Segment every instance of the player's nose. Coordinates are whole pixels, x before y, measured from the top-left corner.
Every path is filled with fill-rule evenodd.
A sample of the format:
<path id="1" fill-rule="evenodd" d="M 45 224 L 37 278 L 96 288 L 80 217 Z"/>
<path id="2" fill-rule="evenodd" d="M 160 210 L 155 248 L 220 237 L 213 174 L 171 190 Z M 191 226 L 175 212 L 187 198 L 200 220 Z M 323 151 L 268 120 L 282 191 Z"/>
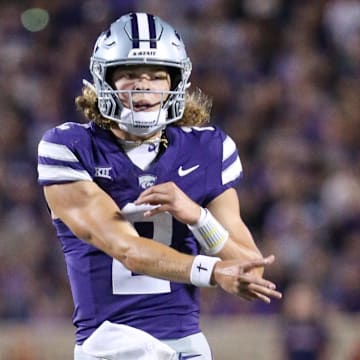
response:
<path id="1" fill-rule="evenodd" d="M 149 75 L 145 73 L 140 75 L 139 75 L 134 84 L 135 91 L 136 90 L 150 90 L 150 81 L 151 79 Z"/>

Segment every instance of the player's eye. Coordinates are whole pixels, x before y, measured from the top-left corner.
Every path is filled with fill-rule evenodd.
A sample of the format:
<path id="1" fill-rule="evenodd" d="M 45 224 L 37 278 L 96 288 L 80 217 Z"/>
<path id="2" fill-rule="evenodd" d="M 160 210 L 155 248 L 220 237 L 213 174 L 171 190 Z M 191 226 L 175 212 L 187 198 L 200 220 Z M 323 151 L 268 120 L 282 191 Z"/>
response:
<path id="1" fill-rule="evenodd" d="M 159 73 L 155 73 L 153 77 L 156 80 L 166 80 L 167 78 L 167 73 L 165 72 L 157 72 Z"/>
<path id="2" fill-rule="evenodd" d="M 138 77 L 138 74 L 134 72 L 128 72 L 124 73 L 124 78 L 129 79 L 134 79 Z"/>

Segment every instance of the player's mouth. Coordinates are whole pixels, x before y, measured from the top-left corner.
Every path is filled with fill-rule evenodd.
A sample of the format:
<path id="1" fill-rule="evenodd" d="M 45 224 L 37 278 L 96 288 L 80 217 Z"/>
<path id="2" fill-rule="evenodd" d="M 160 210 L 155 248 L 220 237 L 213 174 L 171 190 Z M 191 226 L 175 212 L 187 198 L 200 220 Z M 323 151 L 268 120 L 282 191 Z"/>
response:
<path id="1" fill-rule="evenodd" d="M 138 111 L 136 112 L 143 111 L 150 111 L 155 109 L 153 108 L 157 108 L 160 104 L 160 102 L 152 103 L 145 101 L 140 101 L 138 102 L 133 102 L 133 107 L 134 111 Z"/>

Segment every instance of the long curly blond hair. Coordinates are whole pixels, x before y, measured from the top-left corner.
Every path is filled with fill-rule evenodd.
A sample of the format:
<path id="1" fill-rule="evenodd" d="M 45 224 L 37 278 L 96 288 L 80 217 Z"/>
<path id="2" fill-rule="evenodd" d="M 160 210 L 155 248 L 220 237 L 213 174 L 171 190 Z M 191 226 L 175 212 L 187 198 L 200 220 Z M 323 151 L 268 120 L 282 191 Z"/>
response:
<path id="1" fill-rule="evenodd" d="M 186 104 L 183 117 L 170 125 L 181 126 L 202 126 L 210 122 L 210 113 L 212 105 L 212 100 L 199 89 L 192 92 L 186 92 Z M 78 110 L 83 112 L 84 116 L 89 120 L 93 120 L 96 124 L 105 129 L 109 129 L 117 125 L 114 121 L 104 118 L 99 111 L 97 103 L 97 96 L 91 85 L 85 84 L 82 89 L 82 95 L 75 97 L 75 103 Z"/>

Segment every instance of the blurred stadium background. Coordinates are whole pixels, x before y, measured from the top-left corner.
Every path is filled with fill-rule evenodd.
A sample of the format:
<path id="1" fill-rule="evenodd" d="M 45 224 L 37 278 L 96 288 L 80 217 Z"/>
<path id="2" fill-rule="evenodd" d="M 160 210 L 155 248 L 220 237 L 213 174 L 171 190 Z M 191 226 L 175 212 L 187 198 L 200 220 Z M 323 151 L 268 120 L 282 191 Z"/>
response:
<path id="1" fill-rule="evenodd" d="M 183 37 L 194 66 L 191 82 L 213 98 L 212 121 L 227 130 L 237 143 L 246 175 L 238 189 L 243 215 L 264 254 L 276 253 L 277 263 L 266 273 L 285 294 L 283 301 L 275 301 L 269 306 L 258 302 L 248 303 L 228 296 L 218 290 L 205 290 L 202 297 L 204 330 L 213 345 L 218 360 L 252 359 L 283 360 L 360 360 L 360 1 L 356 0 L 115 0 L 0 0 L 0 360 L 72 359 L 73 335 L 71 320 L 72 306 L 61 249 L 54 235 L 40 189 L 36 181 L 36 145 L 45 130 L 66 121 L 84 121 L 74 108 L 74 97 L 80 92 L 82 79 L 89 79 L 88 64 L 93 44 L 99 32 L 120 15 L 130 11 L 146 11 L 160 16 L 174 25 Z M 288 349 L 295 353 L 303 350 L 301 358 L 289 353 Z"/>

